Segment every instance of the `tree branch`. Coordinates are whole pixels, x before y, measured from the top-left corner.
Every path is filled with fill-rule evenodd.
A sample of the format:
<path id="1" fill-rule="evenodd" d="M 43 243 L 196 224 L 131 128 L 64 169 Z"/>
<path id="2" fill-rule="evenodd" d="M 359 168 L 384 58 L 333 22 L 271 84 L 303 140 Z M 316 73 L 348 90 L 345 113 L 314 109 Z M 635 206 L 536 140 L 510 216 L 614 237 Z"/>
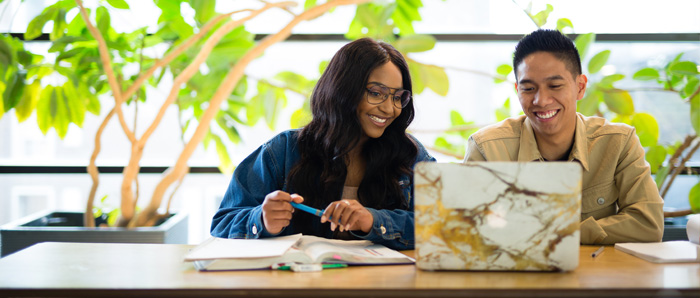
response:
<path id="1" fill-rule="evenodd" d="M 535 25 L 537 28 L 541 28 L 540 27 L 537 23 L 533 17 L 530 12 L 520 7 L 520 5 L 514 0 L 512 0 L 513 3 L 522 10 Z"/>
<path id="2" fill-rule="evenodd" d="M 209 105 L 202 116 L 196 129 L 193 135 L 181 153 L 171 172 L 164 176 L 155 189 L 150 203 L 143 211 L 136 225 L 140 226 L 153 224 L 151 219 L 159 207 L 166 189 L 175 181 L 185 174 L 186 163 L 209 129 L 210 123 L 216 114 L 220 107 L 221 102 L 231 94 L 236 85 L 243 75 L 245 69 L 251 61 L 260 56 L 270 46 L 287 38 L 291 35 L 291 30 L 300 22 L 317 17 L 334 7 L 345 5 L 363 3 L 371 0 L 333 0 L 306 10 L 296 17 L 277 33 L 270 35 L 265 38 L 256 46 L 245 54 L 229 71 L 210 100 Z"/>
<path id="3" fill-rule="evenodd" d="M 435 147 L 427 146 L 424 145 L 425 148 L 432 151 L 437 152 L 441 154 L 449 156 L 460 159 L 464 159 L 464 156 L 462 155 L 454 154 L 456 153 L 447 150 Z"/>
<path id="4" fill-rule="evenodd" d="M 109 52 L 104 38 L 97 28 L 92 24 L 89 18 L 89 15 L 83 5 L 82 0 L 75 0 L 80 10 L 80 13 L 87 27 L 91 34 L 98 42 L 98 49 L 102 64 L 115 100 L 115 108 L 118 115 L 120 123 L 128 139 L 133 143 L 136 141 L 135 135 L 133 133 L 128 127 L 125 120 L 121 109 L 121 105 L 124 101 L 124 97 L 122 95 L 122 89 L 114 73 Z"/>
<path id="5" fill-rule="evenodd" d="M 199 32 L 191 36 L 160 60 L 159 60 L 144 73 L 138 77 L 125 93 L 127 98 L 133 95 L 144 82 L 154 74 L 156 70 L 167 65 L 202 38 L 218 23 L 222 20 L 238 13 L 252 11 L 252 9 L 244 9 L 220 15 L 213 18 L 202 27 Z"/>
<path id="6" fill-rule="evenodd" d="M 458 132 L 467 131 L 473 129 L 478 129 L 483 127 L 487 125 L 459 125 L 443 129 L 426 129 L 420 130 L 411 129 L 410 132 L 413 133 L 421 133 L 432 134 L 450 132 Z"/>
<path id="7" fill-rule="evenodd" d="M 438 65 L 421 63 L 407 57 L 405 57 L 406 60 L 411 62 L 418 63 L 425 65 L 438 67 L 451 70 L 463 72 L 470 73 L 487 77 L 495 79 L 504 80 L 502 81 L 508 82 L 512 84 L 515 84 L 515 82 L 508 80 L 507 77 L 498 75 L 494 75 L 489 73 L 476 70 L 466 69 L 448 66 L 442 66 Z"/>
<path id="8" fill-rule="evenodd" d="M 665 187 L 660 197 L 664 198 L 669 190 L 677 175 L 685 169 L 685 165 L 688 161 L 698 149 L 700 146 L 700 142 L 697 142 L 688 152 L 685 157 L 683 157 L 678 165 L 675 165 L 675 160 L 677 160 L 686 149 L 691 146 L 693 141 L 698 137 L 696 136 L 687 136 L 686 140 L 682 146 L 677 149 L 676 154 L 669 161 L 673 170 L 668 172 L 673 174 L 672 175 L 668 182 L 664 184 Z"/>
<path id="9" fill-rule="evenodd" d="M 87 171 L 91 177 L 93 183 L 92 184 L 87 203 L 86 209 L 84 213 L 84 227 L 94 227 L 95 223 L 93 209 L 96 192 L 99 182 L 99 172 L 96 163 L 96 159 L 101 149 L 101 136 L 107 124 L 116 111 L 113 107 L 103 120 L 96 133 L 94 140 L 95 145 L 87 169 Z"/>

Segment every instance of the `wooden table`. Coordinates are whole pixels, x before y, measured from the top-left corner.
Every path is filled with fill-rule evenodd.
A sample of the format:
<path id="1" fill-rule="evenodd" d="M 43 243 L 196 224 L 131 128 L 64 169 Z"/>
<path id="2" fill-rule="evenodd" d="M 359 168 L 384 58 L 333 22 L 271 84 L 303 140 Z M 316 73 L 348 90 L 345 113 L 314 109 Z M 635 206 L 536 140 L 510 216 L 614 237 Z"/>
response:
<path id="1" fill-rule="evenodd" d="M 266 270 L 258 271 L 197 272 L 191 264 L 182 261 L 184 254 L 194 246 L 159 244 L 41 243 L 0 259 L 0 296 L 80 296 L 121 297 L 125 296 L 174 297 L 192 296 L 301 297 L 560 297 L 617 297 L 621 296 L 642 297 L 700 297 L 700 263 L 670 264 L 654 264 L 616 250 L 612 247 L 606 247 L 604 253 L 592 259 L 590 254 L 598 247 L 582 246 L 579 266 L 575 271 L 564 273 L 504 272 L 423 272 L 412 265 L 350 267 L 311 273 Z"/>

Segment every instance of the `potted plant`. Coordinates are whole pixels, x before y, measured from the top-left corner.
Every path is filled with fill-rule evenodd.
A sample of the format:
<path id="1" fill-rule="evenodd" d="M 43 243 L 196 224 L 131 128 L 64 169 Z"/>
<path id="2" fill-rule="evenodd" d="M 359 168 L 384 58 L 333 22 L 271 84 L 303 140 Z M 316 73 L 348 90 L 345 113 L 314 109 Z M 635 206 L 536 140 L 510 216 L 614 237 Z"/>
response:
<path id="1" fill-rule="evenodd" d="M 71 123 L 80 127 L 88 112 L 98 115 L 101 109 L 110 109 L 97 129 L 94 148 L 87 169 L 92 181 L 84 212 L 81 216 L 85 231 L 142 232 L 155 225 L 175 227 L 179 224 L 159 224 L 168 219 L 183 219 L 168 210 L 172 197 L 188 171 L 187 161 L 200 143 L 215 143 L 223 172 L 231 172 L 232 166 L 225 146 L 241 140 L 236 129 L 254 125 L 261 117 L 272 123 L 279 104 L 267 105 L 281 101 L 285 89 L 307 94 L 314 82 L 288 71 L 275 77 L 287 86 L 278 86 L 265 80 L 259 80 L 256 88 L 249 88 L 244 71 L 249 63 L 261 55 L 270 46 L 286 39 L 297 24 L 317 17 L 338 6 L 357 4 L 357 11 L 347 37 L 351 39 L 369 36 L 388 40 L 404 53 L 425 51 L 434 47 L 435 39 L 429 36 L 414 34 L 412 24 L 419 16 L 420 1 L 400 1 L 375 4 L 365 0 L 332 0 L 319 3 L 314 0 L 306 0 L 304 10 L 297 14 L 289 9 L 297 3 L 289 1 L 271 2 L 261 1 L 257 7 L 218 14 L 213 10 L 217 1 L 187 0 L 154 2 L 161 10 L 158 31 L 149 35 L 144 27 L 131 32 L 117 33 L 111 25 L 109 10 L 103 5 L 89 11 L 80 0 L 61 0 L 45 9 L 31 21 L 24 36 L 24 40 L 31 40 L 41 35 L 46 22 L 53 21 L 50 52 L 57 53 L 56 61 L 45 61 L 43 57 L 24 49 L 22 40 L 5 35 L 0 36 L 0 73 L 3 98 L 0 115 L 14 111 L 19 121 L 23 121 L 36 111 L 38 126 L 45 135 L 52 127 L 61 138 L 65 136 Z M 191 132 L 177 160 L 162 176 L 146 206 L 138 211 L 136 202 L 140 199 L 138 176 L 144 148 L 162 120 L 165 110 L 175 104 L 181 115 L 188 113 L 194 116 L 182 121 L 182 133 Z M 104 128 L 110 121 L 118 122 L 131 147 L 129 160 L 122 173 L 121 194 L 118 218 L 103 222 L 108 228 L 97 227 L 104 214 L 95 214 L 95 201 L 100 174 L 97 165 Z M 136 123 L 128 123 L 126 115 L 137 116 L 139 104 L 146 101 L 146 87 L 162 84 L 161 79 L 166 71 L 173 75 L 172 86 L 159 111 L 142 134 L 136 133 Z M 245 30 L 244 23 L 272 9 L 283 9 L 292 14 L 291 20 L 276 33 L 267 36 L 256 43 L 253 35 Z M 4 226 L 0 239 L 4 244 L 12 233 L 27 233 L 46 223 L 61 226 L 76 215 L 63 213 L 54 218 L 50 213 L 19 221 L 20 232 Z M 411 65 L 425 79 L 435 76 L 446 79 L 420 85 L 446 94 L 448 85 L 443 69 L 413 61 Z M 196 24 L 186 23 L 180 12 L 181 2 L 189 4 L 194 10 Z M 308 103 L 294 114 L 292 126 L 301 126 L 308 113 Z M 109 241 L 120 237 L 114 235 L 100 238 L 94 234 L 84 234 L 83 241 Z M 149 54 L 147 50 L 157 45 L 168 47 L 162 57 Z M 124 0 L 108 0 L 107 4 L 116 9 L 130 9 Z M 59 76 L 66 79 L 62 85 L 53 85 L 50 76 Z M 247 89 L 258 90 L 256 95 L 246 102 Z M 71 10 L 80 11 L 72 20 L 65 19 Z M 139 72 L 127 73 L 128 66 L 137 66 Z M 112 98 L 107 102 L 98 100 L 98 96 Z M 202 66 L 206 66 L 208 73 L 199 72 Z M 30 244 L 26 241 L 12 249 Z M 218 126 L 217 130 L 211 130 L 210 124 Z M 408 16 L 398 10 L 411 12 Z M 239 116 L 247 113 L 247 120 Z M 49 231 L 54 232 L 59 228 L 53 227 Z M 46 239 L 46 234 L 36 234 Z M 176 242 L 184 242 L 180 236 Z"/>

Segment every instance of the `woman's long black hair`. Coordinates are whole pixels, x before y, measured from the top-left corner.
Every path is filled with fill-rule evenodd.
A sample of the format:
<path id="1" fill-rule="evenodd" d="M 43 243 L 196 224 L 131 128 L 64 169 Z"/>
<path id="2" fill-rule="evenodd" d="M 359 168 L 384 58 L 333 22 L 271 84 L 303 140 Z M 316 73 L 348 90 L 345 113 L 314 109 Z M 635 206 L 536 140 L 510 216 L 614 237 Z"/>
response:
<path id="1" fill-rule="evenodd" d="M 402 55 L 392 45 L 367 38 L 363 38 L 349 43 L 341 48 L 334 56 L 315 87 L 310 102 L 313 116 L 312 121 L 300 131 L 298 142 L 301 159 L 291 170 L 287 178 L 289 189 L 303 196 L 306 204 L 321 209 L 325 208 L 329 203 L 340 199 L 347 172 L 345 157 L 358 144 L 363 133 L 357 114 L 358 105 L 366 96 L 366 85 L 372 71 L 388 62 L 393 63 L 401 71 L 403 88 L 412 92 L 412 86 L 408 66 Z M 399 184 L 399 177 L 403 174 L 409 175 L 417 154 L 417 146 L 405 131 L 414 118 L 414 106 L 411 100 L 402 110 L 400 115 L 387 127 L 380 138 L 368 138 L 362 151 L 367 163 L 365 173 L 358 190 L 358 200 L 363 206 L 380 209 L 408 209 L 408 205 Z"/>

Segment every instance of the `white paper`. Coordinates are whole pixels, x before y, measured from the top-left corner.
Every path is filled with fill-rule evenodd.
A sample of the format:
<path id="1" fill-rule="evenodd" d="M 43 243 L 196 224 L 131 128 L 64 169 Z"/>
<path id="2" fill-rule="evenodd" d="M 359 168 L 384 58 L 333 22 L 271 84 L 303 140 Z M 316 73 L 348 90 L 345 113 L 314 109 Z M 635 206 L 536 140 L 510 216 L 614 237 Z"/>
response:
<path id="1" fill-rule="evenodd" d="M 255 258 L 281 256 L 295 244 L 302 236 L 302 234 L 261 239 L 234 239 L 216 238 L 208 240 L 186 255 L 185 260 L 197 260 L 227 258 Z"/>
<path id="2" fill-rule="evenodd" d="M 697 245 L 691 243 L 687 241 L 669 241 L 665 242 L 637 243 L 616 243 L 614 247 L 616 249 L 641 258 L 651 262 L 660 263 L 696 262 L 700 261 L 697 257 Z"/>
<path id="3" fill-rule="evenodd" d="M 686 228 L 687 234 L 689 241 L 695 244 L 700 244 L 700 214 L 696 214 L 689 216 L 689 220 L 688 220 Z"/>

